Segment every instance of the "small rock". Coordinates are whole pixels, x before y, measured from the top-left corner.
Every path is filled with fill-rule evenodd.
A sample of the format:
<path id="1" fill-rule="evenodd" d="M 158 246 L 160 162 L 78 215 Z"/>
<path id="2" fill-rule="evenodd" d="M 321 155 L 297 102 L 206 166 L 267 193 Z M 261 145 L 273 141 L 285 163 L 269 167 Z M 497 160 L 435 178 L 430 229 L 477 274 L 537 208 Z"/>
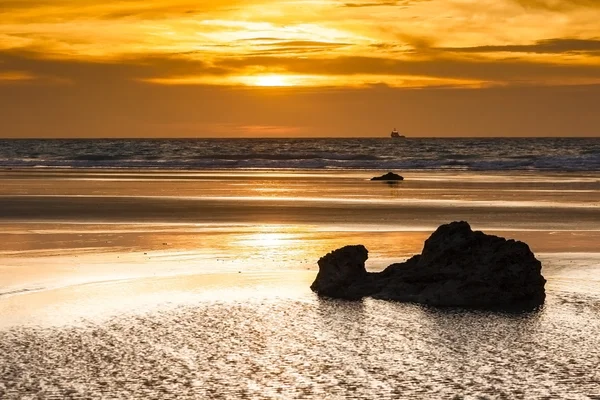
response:
<path id="1" fill-rule="evenodd" d="M 368 274 L 365 268 L 365 262 L 368 257 L 368 250 L 362 245 L 356 245 L 354 246 L 346 246 L 329 253 L 318 261 L 319 268 L 319 272 L 311 287 L 313 291 L 331 297 L 351 299 L 358 299 L 363 297 L 364 286 Z"/>
<path id="2" fill-rule="evenodd" d="M 389 172 L 381 176 L 371 178 L 371 181 L 401 181 L 405 179 L 401 176 L 392 172 Z"/>

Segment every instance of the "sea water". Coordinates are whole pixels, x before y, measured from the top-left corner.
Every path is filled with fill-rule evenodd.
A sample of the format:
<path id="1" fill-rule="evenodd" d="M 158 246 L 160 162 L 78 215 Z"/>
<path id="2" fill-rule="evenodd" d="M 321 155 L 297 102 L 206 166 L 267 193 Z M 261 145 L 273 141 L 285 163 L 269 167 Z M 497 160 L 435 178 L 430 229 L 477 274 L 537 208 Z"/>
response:
<path id="1" fill-rule="evenodd" d="M 286 169 L 325 169 L 329 168 L 356 169 L 455 170 L 495 171 L 514 170 L 543 171 L 600 171 L 600 138 L 409 138 L 403 139 L 377 138 L 373 139 L 233 139 L 153 140 L 0 140 L 0 167 L 141 168 L 182 169 L 228 169 L 251 168 Z"/>

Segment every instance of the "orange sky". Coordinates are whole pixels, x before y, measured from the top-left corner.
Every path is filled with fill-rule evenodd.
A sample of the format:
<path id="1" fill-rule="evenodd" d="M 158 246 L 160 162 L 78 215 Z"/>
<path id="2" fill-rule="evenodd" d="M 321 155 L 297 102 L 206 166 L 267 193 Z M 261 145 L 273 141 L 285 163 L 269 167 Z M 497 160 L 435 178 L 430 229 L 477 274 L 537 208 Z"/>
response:
<path id="1" fill-rule="evenodd" d="M 268 0 L 225 1 L 153 0 L 0 0 L 0 137 L 117 137 L 386 136 L 394 126 L 407 136 L 600 136 L 600 0 L 402 0 L 398 1 Z"/>

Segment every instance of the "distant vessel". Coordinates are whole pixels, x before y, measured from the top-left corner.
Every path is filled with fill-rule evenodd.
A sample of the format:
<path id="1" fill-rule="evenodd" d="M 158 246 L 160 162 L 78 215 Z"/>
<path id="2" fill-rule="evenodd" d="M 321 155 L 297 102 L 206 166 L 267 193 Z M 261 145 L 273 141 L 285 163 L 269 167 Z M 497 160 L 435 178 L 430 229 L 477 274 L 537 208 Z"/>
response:
<path id="1" fill-rule="evenodd" d="M 398 131 L 397 131 L 395 127 L 391 133 L 391 137 L 394 138 L 405 138 L 405 136 L 404 135 L 400 135 Z"/>

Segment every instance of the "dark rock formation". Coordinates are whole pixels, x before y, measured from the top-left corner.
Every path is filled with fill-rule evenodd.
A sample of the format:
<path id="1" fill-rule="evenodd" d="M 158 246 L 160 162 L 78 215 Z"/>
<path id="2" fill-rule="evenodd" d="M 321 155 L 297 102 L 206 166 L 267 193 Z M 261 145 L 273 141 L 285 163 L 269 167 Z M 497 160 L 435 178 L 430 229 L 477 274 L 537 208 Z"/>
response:
<path id="1" fill-rule="evenodd" d="M 311 286 L 312 290 L 318 293 L 325 293 L 330 297 L 350 299 L 359 299 L 363 297 L 365 293 L 368 274 L 365 268 L 365 262 L 368 257 L 368 250 L 362 245 L 354 245 L 341 248 L 327 254 L 318 261 L 319 268 L 319 272 L 315 281 Z"/>
<path id="2" fill-rule="evenodd" d="M 371 181 L 401 181 L 405 179 L 401 176 L 397 174 L 390 172 L 389 172 L 381 176 L 371 178 Z"/>
<path id="3" fill-rule="evenodd" d="M 452 306 L 476 308 L 533 308 L 544 303 L 545 295 L 545 280 L 541 274 L 541 264 L 525 243 L 472 231 L 467 222 L 454 222 L 439 227 L 426 241 L 422 252 L 403 263 L 392 264 L 383 271 L 376 273 L 367 272 L 364 265 L 367 258 L 367 250 L 362 246 L 347 246 L 328 254 L 318 261 L 320 269 L 311 289 L 322 296 L 349 299 L 358 299 L 367 296 L 383 299 L 419 303 L 437 306 Z"/>

